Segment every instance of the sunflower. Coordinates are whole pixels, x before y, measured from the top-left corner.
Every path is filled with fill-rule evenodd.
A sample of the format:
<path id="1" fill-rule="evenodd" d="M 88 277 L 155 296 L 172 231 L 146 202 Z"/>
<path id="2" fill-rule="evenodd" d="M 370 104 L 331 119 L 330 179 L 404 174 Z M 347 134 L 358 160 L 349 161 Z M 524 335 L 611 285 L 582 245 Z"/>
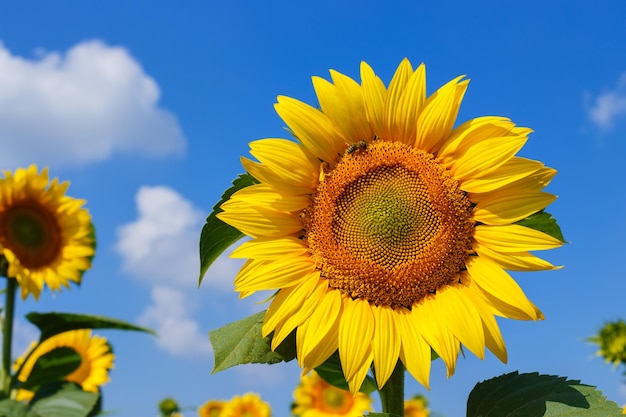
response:
<path id="1" fill-rule="evenodd" d="M 59 183 L 56 178 L 49 182 L 47 167 L 40 172 L 34 164 L 26 169 L 18 168 L 14 173 L 4 171 L 5 178 L 0 180 L 0 256 L 4 257 L 8 263 L 7 277 L 17 279 L 23 300 L 31 293 L 37 300 L 45 284 L 53 290 L 58 291 L 63 286 L 69 287 L 69 280 L 79 284 L 83 272 L 90 268 L 95 248 L 94 232 L 89 212 L 83 208 L 84 201 L 71 198 L 65 195 L 69 182 Z"/>
<path id="2" fill-rule="evenodd" d="M 225 401 L 215 400 L 210 400 L 198 408 L 198 415 L 201 417 L 219 417 L 223 410 L 226 403 Z"/>
<path id="3" fill-rule="evenodd" d="M 17 379 L 22 382 L 26 381 L 38 359 L 45 354 L 59 348 L 65 347 L 70 348 L 77 352 L 81 358 L 81 362 L 78 368 L 65 377 L 65 380 L 79 384 L 83 390 L 91 392 L 98 392 L 98 388 L 109 381 L 109 370 L 113 367 L 114 355 L 105 337 L 91 336 L 91 329 L 79 329 L 58 334 L 47 339 L 35 348 L 36 344 L 32 344 L 29 350 L 22 356 L 16 360 L 14 367 L 17 371 L 27 357 L 28 357 Z M 30 400 L 35 394 L 31 391 L 20 389 L 17 394 L 17 401 Z M 28 356 L 34 347 L 34 351 L 29 358 Z"/>
<path id="4" fill-rule="evenodd" d="M 431 414 L 427 406 L 427 400 L 422 395 L 417 395 L 410 399 L 411 400 L 406 400 L 404 404 L 404 413 L 405 417 L 427 417 Z"/>
<path id="5" fill-rule="evenodd" d="M 349 392 L 333 386 L 322 379 L 314 370 L 310 374 L 302 376 L 301 382 L 294 392 L 294 396 L 295 402 L 292 411 L 294 415 L 302 417 L 356 417 L 363 416 L 365 412 L 372 410 L 372 400 L 368 395 L 359 392 L 354 396 Z"/>
<path id="6" fill-rule="evenodd" d="M 448 376 L 453 374 L 461 344 L 482 359 L 486 347 L 504 362 L 508 356 L 495 316 L 526 320 L 543 319 L 542 314 L 505 270 L 525 271 L 555 269 L 553 265 L 529 252 L 560 247 L 560 239 L 515 223 L 542 210 L 557 197 L 542 190 L 557 172 L 539 162 L 516 156 L 532 129 L 517 126 L 507 118 L 490 116 L 473 119 L 453 128 L 468 82 L 461 77 L 453 79 L 427 98 L 423 63 L 415 71 L 407 59 L 402 61 L 387 88 L 366 63 L 361 63 L 361 84 L 336 71 L 331 71 L 332 82 L 316 77 L 312 78 L 320 108 L 280 95 L 275 109 L 298 141 L 272 138 L 250 142 L 251 153 L 258 161 L 242 158 L 243 167 L 259 182 L 238 191 L 222 204 L 219 218 L 252 238 L 236 249 L 231 256 L 248 259 L 235 278 L 235 289 L 244 297 L 261 290 L 278 290 L 263 320 L 262 335 L 272 335 L 273 350 L 295 329 L 298 362 L 303 369 L 315 369 L 337 350 L 351 391 L 356 394 L 372 363 L 379 388 L 385 384 L 400 359 L 411 374 L 428 388 L 432 349 L 445 361 Z"/>
<path id="7" fill-rule="evenodd" d="M 271 411 L 269 404 L 262 400 L 258 394 L 252 393 L 247 393 L 241 396 L 235 396 L 225 404 L 221 412 L 220 417 L 270 417 Z"/>

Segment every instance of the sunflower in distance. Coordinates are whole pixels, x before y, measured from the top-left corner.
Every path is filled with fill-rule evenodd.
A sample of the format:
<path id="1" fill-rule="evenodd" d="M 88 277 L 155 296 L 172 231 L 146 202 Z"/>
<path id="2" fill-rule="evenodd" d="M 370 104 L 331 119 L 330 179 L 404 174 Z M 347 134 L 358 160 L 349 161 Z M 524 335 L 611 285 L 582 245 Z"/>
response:
<path id="1" fill-rule="evenodd" d="M 209 400 L 198 408 L 198 415 L 201 417 L 220 417 L 225 405 L 226 405 L 226 401 L 218 400 Z"/>
<path id="2" fill-rule="evenodd" d="M 247 393 L 241 396 L 236 395 L 229 401 L 224 404 L 219 417 L 271 417 L 271 409 L 269 404 L 261 399 L 259 395 L 255 393 Z"/>
<path id="3" fill-rule="evenodd" d="M 326 382 L 314 371 L 310 373 L 302 376 L 300 383 L 294 392 L 294 401 L 292 409 L 293 414 L 300 417 L 358 417 L 363 416 L 365 412 L 372 411 L 372 400 L 368 395 L 359 392 L 354 396 L 348 391 L 336 387 Z"/>
<path id="4" fill-rule="evenodd" d="M 96 393 L 101 385 L 109 382 L 109 370 L 113 368 L 114 356 L 106 339 L 92 334 L 90 329 L 80 329 L 61 333 L 47 339 L 37 346 L 34 342 L 30 349 L 17 359 L 14 365 L 14 370 L 21 370 L 17 378 L 22 382 L 26 381 L 38 359 L 47 353 L 60 348 L 69 348 L 75 351 L 80 357 L 81 361 L 79 367 L 65 377 L 66 381 L 75 382 L 85 391 Z M 16 400 L 20 401 L 24 400 L 28 401 L 35 395 L 32 391 L 20 389 L 17 394 Z M 36 349 L 31 353 L 32 348 Z"/>
<path id="5" fill-rule="evenodd" d="M 53 291 L 59 291 L 62 286 L 69 287 L 69 281 L 80 283 L 84 271 L 90 268 L 95 251 L 94 231 L 89 212 L 83 208 L 84 200 L 75 199 L 65 195 L 69 182 L 59 183 L 57 179 L 49 180 L 47 167 L 40 172 L 34 164 L 26 169 L 19 168 L 13 173 L 5 170 L 4 178 L 0 179 L 0 257 L 4 257 L 8 265 L 6 276 L 16 279 L 21 289 L 21 295 L 24 300 L 31 293 L 37 300 L 45 284 Z"/>
<path id="6" fill-rule="evenodd" d="M 218 218 L 252 238 L 238 247 L 231 256 L 248 259 L 235 279 L 235 289 L 244 297 L 261 290 L 277 291 L 263 320 L 262 335 L 272 335 L 273 350 L 296 328 L 297 359 L 301 367 L 313 370 L 338 350 L 344 375 L 353 394 L 358 391 L 372 364 L 379 388 L 386 384 L 399 360 L 422 385 L 429 386 L 431 348 L 444 360 L 448 376 L 453 374 L 461 344 L 482 359 L 487 348 L 503 361 L 507 360 L 506 348 L 494 316 L 533 321 L 544 317 L 506 270 L 523 271 L 548 270 L 557 268 L 530 252 L 561 247 L 561 239 L 519 223 L 530 216 L 550 215 L 541 211 L 557 197 L 542 190 L 557 172 L 540 162 L 516 156 L 532 129 L 519 127 L 507 118 L 487 116 L 469 120 L 455 128 L 456 118 L 469 81 L 456 77 L 427 98 L 424 64 L 414 70 L 406 58 L 398 67 L 388 87 L 365 62 L 361 66 L 361 84 L 336 71 L 331 71 L 332 82 L 316 77 L 312 79 L 320 108 L 280 95 L 275 109 L 298 141 L 272 138 L 250 142 L 251 153 L 258 161 L 242 158 L 244 169 L 259 182 L 238 191 L 222 204 Z"/>
<path id="7" fill-rule="evenodd" d="M 420 395 L 417 395 L 412 398 L 405 401 L 404 406 L 404 417 L 429 417 L 430 411 L 428 408 L 428 403 L 425 397 Z"/>

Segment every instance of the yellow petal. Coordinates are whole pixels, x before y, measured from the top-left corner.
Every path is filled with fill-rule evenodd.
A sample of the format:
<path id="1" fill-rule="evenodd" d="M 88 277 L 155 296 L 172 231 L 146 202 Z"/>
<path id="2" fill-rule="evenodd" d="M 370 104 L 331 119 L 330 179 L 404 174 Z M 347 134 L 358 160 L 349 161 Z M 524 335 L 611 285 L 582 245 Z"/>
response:
<path id="1" fill-rule="evenodd" d="M 291 195 L 280 192 L 271 186 L 266 184 L 255 184 L 239 190 L 231 196 L 230 200 L 235 200 L 250 206 L 262 207 L 269 209 L 286 212 L 294 212 L 302 210 L 310 204 L 312 198 L 308 195 Z"/>
<path id="2" fill-rule="evenodd" d="M 480 359 L 484 359 L 484 350 L 485 342 L 483 330 L 482 321 L 473 303 L 470 299 L 470 292 L 463 285 L 448 285 L 444 290 L 437 292 L 437 302 L 440 306 L 440 311 L 444 319 L 445 324 L 458 340 Z"/>
<path id="3" fill-rule="evenodd" d="M 387 92 L 384 83 L 380 78 L 376 76 L 372 68 L 366 62 L 361 62 L 360 70 L 362 82 L 362 88 L 363 100 L 365 107 L 367 119 L 375 134 L 380 135 L 385 131 L 384 127 L 384 104 Z"/>
<path id="4" fill-rule="evenodd" d="M 466 121 L 461 125 L 452 131 L 450 135 L 441 145 L 436 154 L 444 165 L 448 166 L 468 149 L 475 144 L 490 138 L 506 136 L 515 125 L 508 118 L 492 116 L 485 116 Z"/>
<path id="5" fill-rule="evenodd" d="M 431 363 L 431 348 L 421 335 L 421 327 L 415 316 L 406 311 L 398 313 L 398 329 L 402 338 L 402 343 L 400 355 L 403 363 L 411 375 L 429 390 L 429 382 Z"/>
<path id="6" fill-rule="evenodd" d="M 555 200 L 556 196 L 548 193 L 538 192 L 532 193 L 520 193 L 508 195 L 503 193 L 497 194 L 491 198 L 484 198 L 477 204 L 474 210 L 474 220 L 488 225 L 507 225 L 523 219 L 543 209 Z"/>
<path id="7" fill-rule="evenodd" d="M 500 138 L 492 138 L 488 140 L 477 143 L 470 148 L 451 165 L 450 170 L 454 176 L 462 181 L 463 178 L 478 177 L 483 176 L 497 169 L 513 157 L 523 146 L 528 138 L 524 136 L 505 136 Z"/>
<path id="8" fill-rule="evenodd" d="M 260 162 L 286 182 L 295 186 L 305 187 L 315 189 L 318 177 L 317 172 L 319 168 L 319 161 L 314 157 L 300 145 L 291 141 L 283 139 L 273 139 L 269 138 L 250 142 L 250 153 Z"/>
<path id="9" fill-rule="evenodd" d="M 303 359 L 303 369 L 307 372 L 323 364 L 333 353 L 337 351 L 338 343 L 338 337 L 340 320 L 334 320 L 333 324 L 319 342 Z"/>
<path id="10" fill-rule="evenodd" d="M 437 294 L 433 297 L 427 297 L 422 300 L 420 304 L 412 306 L 412 314 L 416 322 L 420 324 L 420 329 L 422 336 L 426 341 L 441 358 L 446 365 L 448 378 L 454 373 L 460 345 L 458 341 L 454 336 L 445 326 L 439 305 L 437 303 Z"/>
<path id="11" fill-rule="evenodd" d="M 469 80 L 459 82 L 462 77 L 458 77 L 447 83 L 431 96 L 427 101 L 424 108 L 419 117 L 418 122 L 417 137 L 415 143 L 416 148 L 433 153 L 449 136 L 453 129 L 463 97 L 468 86 Z"/>
<path id="12" fill-rule="evenodd" d="M 246 292 L 250 291 L 273 290 L 296 285 L 311 276 L 314 272 L 316 268 L 314 262 L 308 257 L 297 257 L 293 258 L 284 258 L 276 261 L 254 260 L 245 264 L 238 273 L 234 281 L 236 291 L 242 291 Z"/>
<path id="13" fill-rule="evenodd" d="M 319 277 L 319 272 L 315 272 L 309 279 L 304 280 L 298 285 L 279 290 L 269 307 L 265 315 L 262 330 L 262 336 L 266 337 L 274 330 L 277 324 L 285 320 L 296 311 L 301 309 L 304 302 L 320 284 Z"/>
<path id="14" fill-rule="evenodd" d="M 369 369 L 371 362 L 367 362 L 369 357 L 371 357 L 371 341 L 374 334 L 375 324 L 373 315 L 369 303 L 361 299 L 352 300 L 347 298 L 344 302 L 343 311 L 339 328 L 339 335 L 338 346 L 340 359 L 344 375 L 348 381 L 354 379 L 355 375 L 359 374 L 364 368 Z"/>
<path id="15" fill-rule="evenodd" d="M 413 69 L 408 59 L 404 58 L 398 67 L 389 85 L 384 106 L 384 126 L 386 130 L 382 132 L 383 138 L 390 140 L 395 140 L 395 136 L 396 132 L 394 130 L 396 115 L 398 111 L 400 99 L 408 81 L 413 74 Z"/>
<path id="16" fill-rule="evenodd" d="M 394 310 L 386 306 L 379 306 L 371 308 L 374 314 L 375 326 L 375 330 L 372 345 L 372 349 L 375 372 L 378 386 L 380 388 L 385 384 L 391 375 L 398 361 L 401 345 L 401 339 L 396 324 L 396 314 Z"/>
<path id="17" fill-rule="evenodd" d="M 409 145 L 414 145 L 416 136 L 418 124 L 418 118 L 424 107 L 426 99 L 426 80 L 425 65 L 421 64 L 409 79 L 402 93 L 397 105 L 393 129 L 395 133 L 393 139 Z"/>
<path id="18" fill-rule="evenodd" d="M 530 176 L 546 167 L 541 162 L 518 157 L 514 157 L 495 170 L 481 177 L 460 178 L 461 189 L 470 193 L 487 193 L 504 187 L 519 180 Z"/>
<path id="19" fill-rule="evenodd" d="M 253 237 L 281 237 L 293 234 L 300 231 L 303 227 L 301 219 L 296 215 L 289 213 L 257 207 L 246 206 L 237 201 L 229 200 L 220 206 L 224 211 L 217 214 L 217 217 L 224 222 L 236 228 L 246 235 Z"/>
<path id="20" fill-rule="evenodd" d="M 285 121 L 297 139 L 314 155 L 323 160 L 328 162 L 335 161 L 341 152 L 344 145 L 345 141 L 325 114 L 318 110 L 298 100 L 284 96 L 279 96 L 275 108 L 280 117 Z"/>
<path id="21" fill-rule="evenodd" d="M 518 225 L 513 224 L 511 225 L 496 226 L 480 225 L 475 227 L 475 240 L 480 244 L 486 246 L 494 251 L 506 253 L 511 252 L 521 252 L 552 249 L 557 247 L 562 246 L 562 242 L 555 238 L 547 234 L 534 229 Z"/>
<path id="22" fill-rule="evenodd" d="M 479 244 L 475 244 L 474 249 L 479 256 L 487 259 L 495 263 L 503 269 L 515 271 L 528 271 L 551 270 L 561 269 L 562 267 L 553 265 L 549 262 L 538 257 L 528 252 L 516 252 L 502 253 L 494 251 L 483 245 Z"/>
<path id="23" fill-rule="evenodd" d="M 286 257 L 296 257 L 304 255 L 308 252 L 308 248 L 302 240 L 291 236 L 279 238 L 260 238 L 247 241 L 242 244 L 233 251 L 230 256 L 232 258 L 241 258 L 262 259 L 269 260 L 278 259 Z"/>
<path id="24" fill-rule="evenodd" d="M 538 318 L 535 306 L 529 301 L 517 283 L 502 269 L 494 263 L 479 257 L 474 256 L 469 258 L 466 262 L 467 270 L 472 278 L 484 292 L 496 298 L 504 303 L 514 307 L 524 312 L 528 319 L 537 320 Z"/>
<path id="25" fill-rule="evenodd" d="M 314 193 L 314 188 L 302 185 L 295 185 L 279 175 L 267 166 L 257 162 L 241 157 L 240 159 L 243 166 L 249 174 L 257 180 L 266 185 L 287 196 L 303 195 L 309 195 Z"/>
<path id="26" fill-rule="evenodd" d="M 305 359 L 324 338 L 337 321 L 342 307 L 342 301 L 340 292 L 334 289 L 329 289 L 320 301 L 319 305 L 317 306 L 307 320 L 298 329 L 296 335 L 297 356 L 300 367 L 302 367 Z"/>

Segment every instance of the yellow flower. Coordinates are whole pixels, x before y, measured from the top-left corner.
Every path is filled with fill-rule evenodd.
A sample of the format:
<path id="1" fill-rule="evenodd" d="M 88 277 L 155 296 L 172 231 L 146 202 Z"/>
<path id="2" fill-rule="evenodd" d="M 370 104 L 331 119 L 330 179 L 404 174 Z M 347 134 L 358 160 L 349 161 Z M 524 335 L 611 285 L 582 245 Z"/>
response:
<path id="1" fill-rule="evenodd" d="M 65 195 L 69 182 L 59 183 L 56 178 L 49 182 L 47 167 L 39 174 L 35 164 L 26 169 L 18 168 L 14 173 L 4 171 L 5 178 L 0 180 L 0 255 L 4 256 L 8 262 L 7 276 L 17 279 L 23 299 L 32 294 L 37 300 L 45 283 L 53 290 L 58 291 L 63 286 L 69 287 L 69 280 L 79 284 L 83 272 L 90 268 L 95 246 L 94 233 L 89 212 L 82 207 L 84 201 L 71 198 Z"/>
<path id="2" fill-rule="evenodd" d="M 64 378 L 65 380 L 79 384 L 83 390 L 91 392 L 98 392 L 98 388 L 109 381 L 109 370 L 113 367 L 114 355 L 105 337 L 91 336 L 91 329 L 81 329 L 64 332 L 46 339 L 27 360 L 18 377 L 19 381 L 26 381 L 39 357 L 58 348 L 65 347 L 71 348 L 81 356 L 81 362 L 78 368 Z M 17 400 L 30 400 L 34 394 L 30 391 L 20 389 L 17 394 Z M 30 348 L 22 357 L 18 358 L 14 366 L 15 370 L 19 369 L 29 353 L 35 346 L 34 342 Z"/>
<path id="3" fill-rule="evenodd" d="M 587 339 L 599 345 L 600 350 L 597 353 L 598 356 L 602 356 L 607 363 L 611 363 L 616 367 L 621 364 L 626 364 L 626 323 L 622 320 L 618 320 L 613 322 L 607 322 L 596 336 Z"/>
<path id="4" fill-rule="evenodd" d="M 432 348 L 445 361 L 448 377 L 453 373 L 461 344 L 482 359 L 485 346 L 504 362 L 508 356 L 494 315 L 533 321 L 544 317 L 505 270 L 544 270 L 556 267 L 529 252 L 560 247 L 561 241 L 537 230 L 514 224 L 548 206 L 556 197 L 542 190 L 557 172 L 539 162 L 515 156 L 531 131 L 501 117 L 475 118 L 453 128 L 468 81 L 457 77 L 426 98 L 424 64 L 414 70 L 406 58 L 399 66 L 388 89 L 365 62 L 361 66 L 361 85 L 345 75 L 331 70 L 332 83 L 317 77 L 312 78 L 320 109 L 281 95 L 275 108 L 299 142 L 273 138 L 250 142 L 251 153 L 259 162 L 241 158 L 246 171 L 261 183 L 241 189 L 222 205 L 221 220 L 253 238 L 235 249 L 233 257 L 248 258 L 235 280 L 235 289 L 244 297 L 261 290 L 279 290 L 266 313 L 262 330 L 264 336 L 272 334 L 273 350 L 295 329 L 299 365 L 312 370 L 338 350 L 344 374 L 353 393 L 357 392 L 373 362 L 379 388 L 388 380 L 399 358 L 414 377 L 428 388 Z"/>
<path id="5" fill-rule="evenodd" d="M 372 399 L 367 395 L 359 392 L 354 396 L 349 392 L 335 387 L 324 381 L 318 374 L 313 371 L 310 374 L 302 376 L 301 383 L 294 392 L 295 403 L 292 411 L 294 415 L 302 417 L 356 417 L 363 416 L 365 411 L 372 411 Z"/>
<path id="6" fill-rule="evenodd" d="M 247 393 L 241 396 L 234 396 L 230 401 L 225 404 L 220 417 L 270 417 L 271 411 L 269 404 L 263 401 L 258 394 L 252 393 Z"/>
<path id="7" fill-rule="evenodd" d="M 209 400 L 198 409 L 198 415 L 201 417 L 219 417 L 223 410 L 226 403 L 225 401 L 213 400 Z"/>
<path id="8" fill-rule="evenodd" d="M 422 396 L 418 395 L 409 400 L 405 401 L 404 406 L 404 413 L 405 417 L 428 417 L 430 413 L 429 409 L 427 407 L 427 400 Z"/>

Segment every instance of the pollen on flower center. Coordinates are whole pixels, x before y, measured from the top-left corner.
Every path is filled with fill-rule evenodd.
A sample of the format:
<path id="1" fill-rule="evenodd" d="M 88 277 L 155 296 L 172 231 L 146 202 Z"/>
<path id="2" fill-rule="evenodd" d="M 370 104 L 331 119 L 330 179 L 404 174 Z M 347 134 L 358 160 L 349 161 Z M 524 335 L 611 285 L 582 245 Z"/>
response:
<path id="1" fill-rule="evenodd" d="M 33 203 L 25 201 L 10 206 L 0 214 L 0 237 L 2 245 L 10 249 L 25 267 L 35 269 L 43 265 L 48 265 L 58 256 L 62 246 L 61 231 L 54 216 L 38 203 Z"/>
<path id="2" fill-rule="evenodd" d="M 306 237 L 314 259 L 323 276 L 329 280 L 329 284 L 354 298 L 363 298 L 374 304 L 409 308 L 429 293 L 433 293 L 440 287 L 453 281 L 463 266 L 472 244 L 473 225 L 471 221 L 471 205 L 464 192 L 459 189 L 458 182 L 430 154 L 398 142 L 388 142 L 380 140 L 354 153 L 347 153 L 335 166 L 330 168 L 319 185 L 312 204 L 305 212 Z"/>

